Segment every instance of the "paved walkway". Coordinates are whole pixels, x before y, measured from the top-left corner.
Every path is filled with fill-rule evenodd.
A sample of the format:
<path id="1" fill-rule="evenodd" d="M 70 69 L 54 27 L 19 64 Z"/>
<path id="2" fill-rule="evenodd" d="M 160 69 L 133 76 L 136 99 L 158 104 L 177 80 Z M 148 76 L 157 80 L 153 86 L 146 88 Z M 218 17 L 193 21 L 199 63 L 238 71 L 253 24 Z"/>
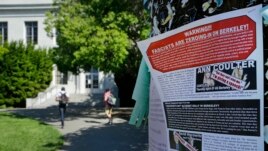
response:
<path id="1" fill-rule="evenodd" d="M 72 96 L 72 102 L 68 105 L 65 125 L 64 129 L 61 129 L 59 119 L 58 107 L 55 103 L 50 105 L 46 104 L 44 107 L 40 106 L 40 108 L 34 109 L 22 109 L 14 110 L 13 112 L 40 120 L 52 125 L 60 131 L 64 136 L 65 143 L 60 151 L 148 151 L 148 134 L 147 127 L 136 128 L 135 126 L 127 124 L 128 122 L 132 108 L 114 108 L 114 116 L 113 125 L 106 124 L 108 121 L 100 104 L 95 103 L 102 103 L 96 98 L 86 96 L 76 96 Z M 93 107 L 92 102 L 95 107 Z"/>

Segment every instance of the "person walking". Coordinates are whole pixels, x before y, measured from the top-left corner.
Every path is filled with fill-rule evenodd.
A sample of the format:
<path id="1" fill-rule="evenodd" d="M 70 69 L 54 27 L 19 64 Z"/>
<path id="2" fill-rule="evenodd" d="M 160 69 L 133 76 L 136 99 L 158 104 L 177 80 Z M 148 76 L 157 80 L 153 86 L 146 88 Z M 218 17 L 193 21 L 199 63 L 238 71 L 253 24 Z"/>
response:
<path id="1" fill-rule="evenodd" d="M 110 89 L 106 89 L 104 93 L 104 100 L 105 110 L 105 114 L 107 115 L 109 122 L 108 122 L 111 126 L 112 122 L 112 112 L 113 104 L 112 106 L 109 102 L 109 98 L 110 100 L 112 96 L 111 90 Z"/>
<path id="2" fill-rule="evenodd" d="M 64 121 L 66 109 L 66 107 L 69 101 L 69 94 L 66 92 L 64 87 L 62 87 L 60 92 L 57 93 L 56 97 L 56 101 L 60 102 L 59 103 L 59 110 L 61 123 L 61 127 L 63 130 L 64 126 Z"/>

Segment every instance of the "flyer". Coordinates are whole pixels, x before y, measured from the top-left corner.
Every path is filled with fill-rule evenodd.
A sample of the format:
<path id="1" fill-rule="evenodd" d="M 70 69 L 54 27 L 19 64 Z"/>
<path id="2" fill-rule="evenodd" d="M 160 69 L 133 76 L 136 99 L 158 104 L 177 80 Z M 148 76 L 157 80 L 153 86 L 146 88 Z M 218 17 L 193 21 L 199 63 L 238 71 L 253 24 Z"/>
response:
<path id="1" fill-rule="evenodd" d="M 153 79 L 151 79 L 150 90 L 150 107 L 149 111 L 150 113 L 148 118 L 149 122 L 149 151 L 161 150 L 162 151 L 168 151 L 167 147 L 168 145 L 166 144 L 168 144 L 166 140 L 168 136 L 165 126 L 165 122 L 163 108 L 161 105 L 161 102 L 158 91 L 157 90 L 153 81 Z"/>
<path id="2" fill-rule="evenodd" d="M 264 105 L 263 96 L 264 92 L 263 83 L 264 79 L 263 75 L 263 46 L 262 17 L 260 13 L 262 5 L 256 6 L 225 13 L 198 20 L 176 29 L 167 32 L 143 41 L 137 43 L 149 68 L 162 105 L 166 132 L 166 138 L 167 150 L 213 151 L 217 150 L 250 151 L 257 151 L 264 150 L 263 133 L 263 112 Z"/>

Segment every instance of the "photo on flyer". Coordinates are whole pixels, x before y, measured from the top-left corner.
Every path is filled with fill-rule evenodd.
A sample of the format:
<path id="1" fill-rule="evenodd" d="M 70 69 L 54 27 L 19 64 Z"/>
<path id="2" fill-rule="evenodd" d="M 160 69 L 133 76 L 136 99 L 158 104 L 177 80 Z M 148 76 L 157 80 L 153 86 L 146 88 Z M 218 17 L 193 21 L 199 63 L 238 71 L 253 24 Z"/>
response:
<path id="1" fill-rule="evenodd" d="M 169 133 L 170 143 L 170 148 L 175 150 L 178 151 L 202 151 L 202 135 L 200 134 L 192 133 L 177 131 L 171 131 L 170 129 Z"/>
<path id="2" fill-rule="evenodd" d="M 257 86 L 256 85 L 256 61 L 254 60 L 244 60 L 240 61 L 226 62 L 222 63 L 209 65 L 196 68 L 196 92 L 203 92 L 224 91 L 233 91 L 256 90 Z"/>

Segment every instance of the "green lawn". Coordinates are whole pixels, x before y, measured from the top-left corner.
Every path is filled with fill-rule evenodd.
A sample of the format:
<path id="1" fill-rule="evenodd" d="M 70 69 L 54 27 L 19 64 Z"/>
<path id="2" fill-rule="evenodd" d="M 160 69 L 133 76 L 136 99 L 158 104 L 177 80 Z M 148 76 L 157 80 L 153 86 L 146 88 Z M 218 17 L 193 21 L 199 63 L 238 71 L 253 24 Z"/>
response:
<path id="1" fill-rule="evenodd" d="M 58 131 L 54 128 L 51 126 L 46 124 L 39 121 L 16 115 L 2 112 L 0 112 L 0 151 L 54 151 L 61 147 L 63 144 L 63 138 L 59 131 Z"/>

